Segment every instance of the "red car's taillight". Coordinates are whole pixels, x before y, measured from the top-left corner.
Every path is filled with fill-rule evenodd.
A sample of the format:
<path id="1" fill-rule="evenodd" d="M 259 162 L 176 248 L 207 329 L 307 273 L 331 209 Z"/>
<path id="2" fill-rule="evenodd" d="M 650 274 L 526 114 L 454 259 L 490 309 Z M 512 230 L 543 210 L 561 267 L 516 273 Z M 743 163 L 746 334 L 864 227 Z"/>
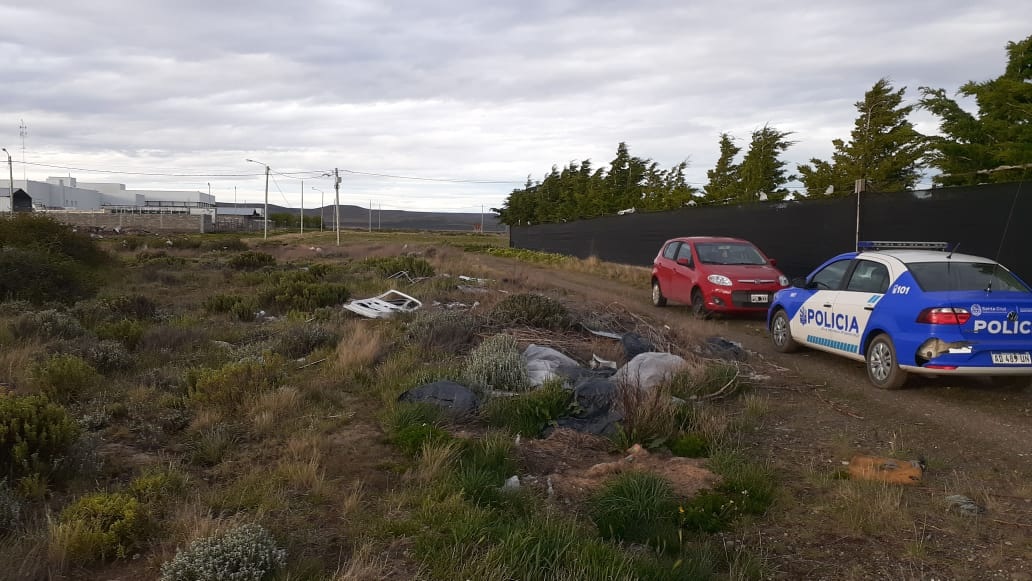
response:
<path id="1" fill-rule="evenodd" d="M 962 308 L 950 307 L 941 307 L 939 308 L 930 308 L 922 310 L 917 318 L 917 322 L 922 323 L 940 325 L 963 325 L 970 319 L 971 315 L 968 310 Z"/>

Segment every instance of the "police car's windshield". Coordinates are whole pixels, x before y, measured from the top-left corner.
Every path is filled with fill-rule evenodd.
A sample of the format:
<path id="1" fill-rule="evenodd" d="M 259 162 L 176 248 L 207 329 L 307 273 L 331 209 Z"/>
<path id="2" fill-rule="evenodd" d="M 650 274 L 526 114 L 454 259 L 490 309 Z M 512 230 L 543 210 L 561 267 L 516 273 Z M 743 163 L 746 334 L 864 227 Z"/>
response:
<path id="1" fill-rule="evenodd" d="M 700 262 L 707 264 L 728 265 L 760 265 L 768 263 L 752 245 L 739 243 L 696 243 L 696 249 Z"/>
<path id="2" fill-rule="evenodd" d="M 992 263 L 943 261 L 933 262 L 909 263 L 907 266 L 922 289 L 927 292 L 944 291 L 965 291 L 980 290 L 1030 292 L 1014 275 L 1001 266 Z"/>

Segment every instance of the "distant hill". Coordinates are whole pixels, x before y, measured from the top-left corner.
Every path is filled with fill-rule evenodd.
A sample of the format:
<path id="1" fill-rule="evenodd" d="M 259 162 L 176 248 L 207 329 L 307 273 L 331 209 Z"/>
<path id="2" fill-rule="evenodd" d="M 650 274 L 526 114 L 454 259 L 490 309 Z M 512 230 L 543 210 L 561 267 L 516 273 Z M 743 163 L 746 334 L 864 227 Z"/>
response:
<path id="1" fill-rule="evenodd" d="M 371 217 L 372 229 L 438 230 L 445 231 L 474 231 L 481 223 L 481 213 L 424 212 L 395 210 L 378 210 L 374 208 Z M 368 209 L 352 205 L 339 205 L 341 228 L 368 228 L 370 224 L 370 213 Z M 496 214 L 488 212 L 483 215 L 483 228 L 485 232 L 503 232 L 507 228 L 498 222 Z M 287 213 L 296 215 L 300 214 L 300 209 L 268 204 L 269 214 Z M 330 205 L 322 207 L 323 218 L 327 227 L 332 227 L 334 216 L 334 205 Z M 261 208 L 263 204 L 245 203 L 227 203 L 219 202 L 217 207 L 254 207 Z M 320 208 L 305 208 L 305 216 L 320 216 Z"/>

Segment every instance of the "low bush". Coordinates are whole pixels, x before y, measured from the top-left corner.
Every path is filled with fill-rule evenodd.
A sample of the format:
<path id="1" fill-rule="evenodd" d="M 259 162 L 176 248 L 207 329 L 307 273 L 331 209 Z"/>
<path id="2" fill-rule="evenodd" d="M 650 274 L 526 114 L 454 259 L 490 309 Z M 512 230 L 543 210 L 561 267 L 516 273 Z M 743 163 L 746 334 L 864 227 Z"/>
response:
<path id="1" fill-rule="evenodd" d="M 524 293 L 508 296 L 496 304 L 490 313 L 489 319 L 492 324 L 502 327 L 528 326 L 553 330 L 564 330 L 572 327 L 573 321 L 569 312 L 566 307 L 554 299 L 541 295 Z"/>
<path id="2" fill-rule="evenodd" d="M 336 345 L 338 338 L 337 334 L 325 327 L 313 324 L 301 324 L 288 327 L 280 332 L 275 339 L 273 350 L 286 357 L 294 359 L 304 357 L 317 349 L 328 347 Z"/>
<path id="3" fill-rule="evenodd" d="M 41 392 L 56 401 L 64 403 L 74 401 L 92 392 L 100 383 L 101 377 L 93 367 L 82 358 L 74 355 L 55 355 L 34 365 L 30 372 L 30 383 Z"/>
<path id="4" fill-rule="evenodd" d="M 17 213 L 0 221 L 0 248 L 25 249 L 42 252 L 61 259 L 67 259 L 82 265 L 92 267 L 100 266 L 109 262 L 110 258 L 88 234 L 77 231 L 70 226 L 57 221 L 50 217 L 39 213 Z M 0 276 L 0 280 L 4 280 L 6 276 Z"/>
<path id="5" fill-rule="evenodd" d="M 11 486 L 18 487 L 19 477 L 39 471 L 46 473 L 63 465 L 68 449 L 79 433 L 78 424 L 71 420 L 63 407 L 52 403 L 43 395 L 20 395 L 8 386 L 0 384 L 0 483 L 7 479 Z"/>
<path id="6" fill-rule="evenodd" d="M 740 370 L 736 364 L 725 362 L 718 362 L 704 366 L 701 372 L 694 370 L 687 370 L 676 373 L 666 382 L 672 394 L 683 399 L 691 399 L 712 394 L 722 390 L 726 393 L 733 393 L 740 387 L 741 381 Z"/>
<path id="7" fill-rule="evenodd" d="M 61 514 L 60 521 L 51 531 L 51 544 L 62 549 L 67 558 L 77 563 L 87 563 L 118 558 L 123 559 L 133 556 L 134 552 L 144 544 L 152 528 L 151 521 L 144 505 L 131 495 L 123 493 L 94 493 L 81 498 L 64 509 Z"/>
<path id="8" fill-rule="evenodd" d="M 362 265 L 369 267 L 375 270 L 384 277 L 390 276 L 400 272 L 406 272 L 411 278 L 428 277 L 432 277 L 435 273 L 434 269 L 430 263 L 423 258 L 411 256 L 396 256 L 392 257 L 372 258 L 362 261 Z"/>
<path id="9" fill-rule="evenodd" d="M 709 463 L 722 478 L 721 483 L 712 490 L 702 492 L 685 504 L 680 510 L 681 527 L 691 531 L 712 533 L 725 529 L 732 522 L 743 515 L 762 515 L 774 501 L 776 493 L 776 486 L 773 477 L 768 468 L 748 462 L 736 454 L 718 453 Z"/>
<path id="10" fill-rule="evenodd" d="M 186 259 L 181 257 L 169 255 L 165 250 L 144 250 L 136 254 L 134 260 L 135 264 L 143 266 L 154 267 L 168 266 L 173 267 L 180 267 L 186 264 Z"/>
<path id="11" fill-rule="evenodd" d="M 569 409 L 572 399 L 572 393 L 563 387 L 562 382 L 550 382 L 531 392 L 511 397 L 502 396 L 491 398 L 484 407 L 483 415 L 489 425 L 507 429 L 511 433 L 533 438 L 539 436 L 545 427 L 559 418 Z"/>
<path id="12" fill-rule="evenodd" d="M 272 354 L 267 354 L 260 360 L 247 360 L 229 363 L 217 369 L 207 369 L 200 371 L 188 387 L 189 397 L 198 404 L 211 404 L 231 409 L 243 404 L 248 398 L 278 387 L 284 378 L 283 362 L 281 358 Z"/>
<path id="13" fill-rule="evenodd" d="M 310 282 L 301 277 L 291 279 L 284 276 L 275 286 L 264 289 L 261 293 L 262 303 L 269 306 L 274 306 L 283 311 L 288 311 L 292 310 L 310 312 L 322 307 L 332 306 L 341 304 L 348 300 L 350 294 L 345 284 L 324 282 Z"/>
<path id="14" fill-rule="evenodd" d="M 77 300 L 94 295 L 99 286 L 97 277 L 91 273 L 88 267 L 69 258 L 36 249 L 5 247 L 0 242 L 0 300 L 24 300 L 36 305 L 40 305 L 50 302 L 73 303 Z"/>
<path id="15" fill-rule="evenodd" d="M 168 503 L 179 497 L 185 492 L 189 480 L 186 473 L 173 469 L 161 469 L 149 468 L 130 482 L 128 489 L 131 494 L 141 502 L 150 505 L 159 505 Z"/>
<path id="16" fill-rule="evenodd" d="M 109 373 L 124 370 L 132 367 L 134 360 L 132 356 L 123 344 L 117 341 L 106 340 L 80 346 L 73 354 L 80 356 L 91 366 L 101 373 Z"/>
<path id="17" fill-rule="evenodd" d="M 196 540 L 161 567 L 161 581 L 211 581 L 229 579 L 239 581 L 260 581 L 286 565 L 286 551 L 277 547 L 275 540 L 267 530 L 256 524 L 246 524 L 214 535 Z"/>
<path id="18" fill-rule="evenodd" d="M 206 330 L 198 326 L 158 325 L 146 329 L 143 334 L 138 345 L 138 349 L 142 350 L 160 352 L 169 352 L 192 348 L 206 343 L 208 339 Z"/>
<path id="19" fill-rule="evenodd" d="M 227 313 L 241 321 L 254 321 L 257 313 L 260 309 L 257 299 L 251 296 L 215 294 L 207 298 L 204 303 L 204 309 L 209 313 Z"/>
<path id="20" fill-rule="evenodd" d="M 113 340 L 121 343 L 130 350 L 135 350 L 141 339 L 147 327 L 138 320 L 125 318 L 120 320 L 99 324 L 95 331 L 98 338 L 105 340 Z"/>
<path id="21" fill-rule="evenodd" d="M 65 312 L 54 310 L 45 310 L 43 311 L 24 313 L 12 322 L 11 329 L 16 339 L 23 339 L 38 338 L 46 340 L 55 339 L 75 339 L 88 333 L 75 317 Z"/>
<path id="22" fill-rule="evenodd" d="M 676 530 L 678 506 L 671 484 L 660 476 L 651 473 L 634 471 L 618 475 L 604 485 L 589 501 L 591 516 L 603 537 L 633 542 L 646 543 L 658 548 L 675 547 L 678 541 Z"/>
<path id="23" fill-rule="evenodd" d="M 426 310 L 418 311 L 407 327 L 407 333 L 413 343 L 427 350 L 435 349 L 448 353 L 457 353 L 466 348 L 472 341 L 479 321 L 476 316 L 468 312 L 448 310 Z"/>
<path id="24" fill-rule="evenodd" d="M 232 426 L 224 423 L 219 423 L 199 431 L 193 435 L 188 445 L 190 452 L 190 460 L 195 464 L 206 466 L 214 466 L 222 462 L 227 453 L 236 446 L 239 440 L 236 429 Z"/>
<path id="25" fill-rule="evenodd" d="M 249 248 L 247 244 L 239 238 L 231 237 L 220 237 L 216 238 L 206 238 L 200 241 L 200 249 L 208 251 L 245 251 Z"/>
<path id="26" fill-rule="evenodd" d="M 276 259 L 271 255 L 262 252 L 252 251 L 246 251 L 229 258 L 228 265 L 232 268 L 239 270 L 254 270 L 268 266 L 272 266 L 276 264 Z"/>
<path id="27" fill-rule="evenodd" d="M 529 389 L 530 383 L 527 368 L 519 349 L 515 338 L 509 335 L 500 334 L 490 337 L 482 342 L 468 357 L 463 368 L 463 373 L 467 383 L 472 386 L 484 389 L 488 388 L 497 390 L 517 392 Z"/>
<path id="28" fill-rule="evenodd" d="M 126 295 L 106 299 L 103 301 L 108 310 L 118 317 L 131 319 L 144 320 L 152 319 L 157 315 L 158 309 L 156 303 L 149 298 L 143 295 Z"/>

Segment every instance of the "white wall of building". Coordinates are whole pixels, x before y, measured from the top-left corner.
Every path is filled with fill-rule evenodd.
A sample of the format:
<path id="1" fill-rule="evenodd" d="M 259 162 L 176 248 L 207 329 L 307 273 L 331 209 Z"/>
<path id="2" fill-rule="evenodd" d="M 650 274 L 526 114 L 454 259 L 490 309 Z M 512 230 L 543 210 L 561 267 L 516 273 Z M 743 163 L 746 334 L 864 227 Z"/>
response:
<path id="1" fill-rule="evenodd" d="M 46 182 L 30 180 L 14 180 L 14 190 L 22 190 L 32 198 L 33 206 L 37 208 L 81 210 L 99 210 L 106 206 L 158 206 L 165 207 L 203 206 L 215 207 L 215 196 L 198 191 L 162 190 L 140 190 L 126 189 L 125 184 L 100 182 L 79 182 L 73 177 L 49 177 Z M 10 180 L 0 180 L 0 195 L 6 199 L 6 193 L 10 187 Z M 10 204 L 9 200 L 7 206 L 9 212 Z"/>

